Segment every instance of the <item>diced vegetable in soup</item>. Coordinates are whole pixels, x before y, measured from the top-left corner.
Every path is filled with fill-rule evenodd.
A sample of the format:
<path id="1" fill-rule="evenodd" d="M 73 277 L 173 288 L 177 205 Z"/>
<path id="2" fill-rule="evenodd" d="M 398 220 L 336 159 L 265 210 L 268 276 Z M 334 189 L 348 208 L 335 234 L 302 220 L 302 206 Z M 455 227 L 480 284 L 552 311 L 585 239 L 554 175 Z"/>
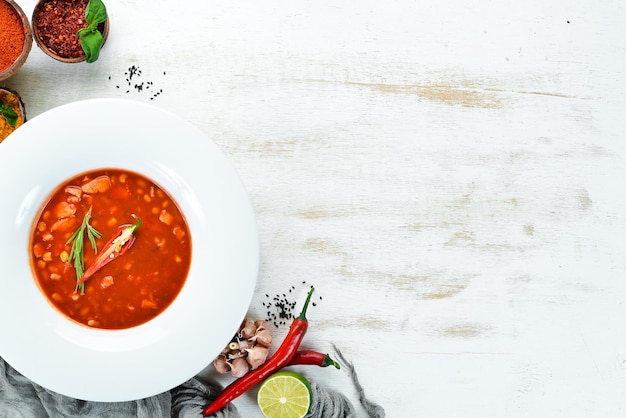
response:
<path id="1" fill-rule="evenodd" d="M 125 329 L 145 323 L 163 312 L 173 301 L 182 289 L 190 267 L 191 257 L 191 236 L 186 220 L 175 202 L 161 187 L 145 177 L 133 172 L 114 169 L 104 169 L 84 173 L 60 185 L 49 198 L 33 225 L 30 242 L 31 266 L 40 289 L 53 306 L 72 320 L 90 327 L 109 329 Z"/>

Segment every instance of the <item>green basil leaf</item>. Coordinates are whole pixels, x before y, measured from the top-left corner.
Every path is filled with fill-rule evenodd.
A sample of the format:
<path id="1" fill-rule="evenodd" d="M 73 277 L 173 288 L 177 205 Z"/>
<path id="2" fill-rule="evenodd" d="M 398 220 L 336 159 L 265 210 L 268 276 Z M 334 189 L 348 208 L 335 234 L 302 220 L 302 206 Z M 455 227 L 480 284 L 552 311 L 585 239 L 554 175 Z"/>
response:
<path id="1" fill-rule="evenodd" d="M 18 119 L 18 115 L 13 108 L 3 103 L 0 106 L 0 112 L 10 126 L 14 127 L 16 124 Z"/>
<path id="2" fill-rule="evenodd" d="M 102 0 L 89 0 L 85 13 L 85 19 L 90 27 L 96 27 L 100 23 L 104 22 L 107 18 L 107 13 L 106 8 Z"/>
<path id="3" fill-rule="evenodd" d="M 82 39 L 83 35 L 84 37 L 86 33 L 89 32 L 93 31 L 95 29 L 88 27 L 83 28 L 79 29 L 76 35 L 80 38 Z"/>
<path id="4" fill-rule="evenodd" d="M 100 50 L 104 42 L 103 36 L 99 31 L 95 30 L 85 31 L 81 33 L 80 37 L 82 49 L 84 50 L 87 59 L 86 60 L 87 63 L 93 63 L 98 59 Z"/>

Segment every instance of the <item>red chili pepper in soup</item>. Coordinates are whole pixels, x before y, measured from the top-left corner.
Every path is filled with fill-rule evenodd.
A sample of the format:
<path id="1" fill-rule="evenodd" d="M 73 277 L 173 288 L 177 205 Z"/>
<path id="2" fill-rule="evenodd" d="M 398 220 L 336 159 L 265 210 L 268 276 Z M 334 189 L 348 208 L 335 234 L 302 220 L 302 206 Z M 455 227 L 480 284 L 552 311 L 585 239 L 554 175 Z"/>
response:
<path id="1" fill-rule="evenodd" d="M 122 255 L 131 247 L 135 240 L 134 231 L 142 225 L 141 219 L 134 214 L 130 215 L 135 218 L 137 222 L 131 225 L 123 225 L 119 227 L 119 231 L 106 243 L 102 252 L 100 252 L 96 258 L 82 276 L 77 282 L 78 285 L 84 282 L 104 266 Z"/>

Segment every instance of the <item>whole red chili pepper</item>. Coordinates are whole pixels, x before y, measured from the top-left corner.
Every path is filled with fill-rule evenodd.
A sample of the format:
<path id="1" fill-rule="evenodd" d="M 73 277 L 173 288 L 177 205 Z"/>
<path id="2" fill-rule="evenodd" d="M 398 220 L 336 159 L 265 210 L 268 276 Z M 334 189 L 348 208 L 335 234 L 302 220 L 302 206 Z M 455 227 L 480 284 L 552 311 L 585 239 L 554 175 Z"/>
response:
<path id="1" fill-rule="evenodd" d="M 327 367 L 333 365 L 336 369 L 340 369 L 340 364 L 331 358 L 330 355 L 315 351 L 311 350 L 298 350 L 291 360 L 288 365 L 315 365 L 321 367 Z"/>
<path id="2" fill-rule="evenodd" d="M 118 231 L 105 245 L 103 250 L 97 256 L 89 267 L 84 273 L 82 277 L 77 281 L 77 285 L 81 284 L 103 267 L 126 252 L 131 247 L 135 240 L 134 231 L 142 225 L 142 221 L 138 216 L 131 214 L 132 217 L 136 219 L 137 223 L 129 225 L 124 225 L 120 226 Z"/>
<path id="3" fill-rule="evenodd" d="M 273 356 L 270 357 L 265 363 L 233 382 L 224 389 L 217 398 L 204 409 L 203 414 L 204 417 L 213 414 L 226 406 L 235 399 L 247 391 L 261 382 L 275 372 L 288 365 L 297 352 L 299 347 L 308 328 L 308 322 L 306 318 L 306 312 L 315 287 L 311 287 L 300 315 L 294 319 L 285 338 Z"/>

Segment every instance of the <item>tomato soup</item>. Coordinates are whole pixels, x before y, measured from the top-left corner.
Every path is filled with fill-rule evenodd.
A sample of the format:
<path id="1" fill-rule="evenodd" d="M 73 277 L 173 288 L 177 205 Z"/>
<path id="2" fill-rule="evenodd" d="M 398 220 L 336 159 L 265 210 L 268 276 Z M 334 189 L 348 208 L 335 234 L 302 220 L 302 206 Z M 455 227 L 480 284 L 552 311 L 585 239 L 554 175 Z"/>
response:
<path id="1" fill-rule="evenodd" d="M 174 200 L 160 187 L 146 177 L 133 172 L 116 169 L 103 169 L 83 173 L 62 184 L 54 191 L 40 211 L 33 225 L 30 241 L 31 266 L 39 288 L 53 306 L 72 320 L 90 327 L 109 329 L 125 329 L 145 323 L 163 312 L 174 300 L 184 285 L 191 263 L 191 236 L 186 220 Z M 77 270 L 87 271 L 92 265 L 99 268 L 78 287 Z M 131 238 L 125 242 L 107 243 L 124 233 Z M 76 268 L 76 260 L 82 257 L 81 267 Z M 90 234 L 94 241 L 97 251 L 92 248 Z M 126 227 L 141 224 L 135 228 Z"/>

